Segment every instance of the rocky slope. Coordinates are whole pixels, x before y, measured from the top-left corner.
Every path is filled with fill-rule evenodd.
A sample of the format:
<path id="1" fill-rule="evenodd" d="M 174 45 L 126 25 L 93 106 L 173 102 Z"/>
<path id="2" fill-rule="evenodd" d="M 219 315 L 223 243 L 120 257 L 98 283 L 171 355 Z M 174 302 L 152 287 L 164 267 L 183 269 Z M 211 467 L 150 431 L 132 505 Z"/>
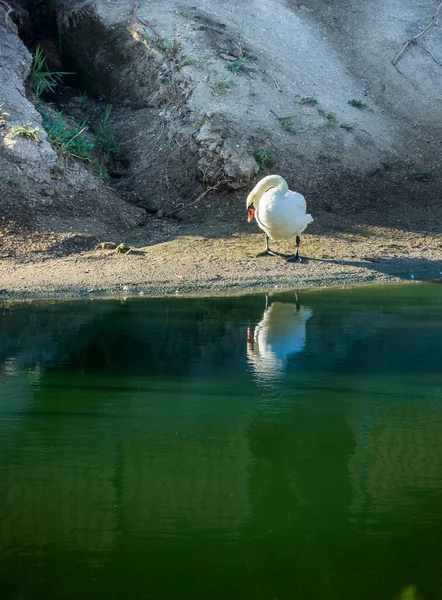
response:
<path id="1" fill-rule="evenodd" d="M 3 216 L 42 228 L 103 235 L 107 232 L 135 230 L 146 221 L 143 208 L 160 216 L 176 214 L 189 221 L 215 219 L 231 221 L 231 232 L 242 228 L 244 195 L 257 178 L 273 170 L 285 176 L 292 187 L 307 195 L 309 207 L 322 231 L 346 214 L 349 227 L 371 224 L 440 232 L 440 149 L 442 44 L 439 2 L 417 4 L 411 0 L 384 0 L 328 2 L 316 0 L 235 0 L 220 2 L 197 0 L 190 5 L 176 0 L 58 0 L 30 4 L 0 2 L 0 100 L 2 115 L 0 126 L 0 206 Z M 38 13 L 57 42 L 51 48 L 53 63 L 75 72 L 62 109 L 80 122 L 86 117 L 94 130 L 106 104 L 112 105 L 112 127 L 121 143 L 117 164 L 109 182 L 104 183 L 81 163 L 59 157 L 50 145 L 28 83 L 32 57 L 17 33 L 25 39 L 31 24 L 25 20 L 30 10 L 33 20 Z M 13 133 L 24 122 L 38 128 L 38 143 Z M 217 186 L 207 200 L 191 203 L 209 186 Z M 32 44 L 49 48 L 35 30 Z M 80 91 L 89 99 L 81 106 Z"/>

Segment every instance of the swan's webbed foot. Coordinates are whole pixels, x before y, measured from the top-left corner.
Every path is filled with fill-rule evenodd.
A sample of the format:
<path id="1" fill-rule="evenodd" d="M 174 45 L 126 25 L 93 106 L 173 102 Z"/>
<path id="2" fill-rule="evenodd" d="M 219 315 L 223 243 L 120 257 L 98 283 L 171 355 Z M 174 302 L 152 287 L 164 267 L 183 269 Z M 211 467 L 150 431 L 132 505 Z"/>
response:
<path id="1" fill-rule="evenodd" d="M 299 236 L 296 236 L 296 253 L 293 255 L 287 258 L 286 262 L 296 262 L 301 263 L 302 261 L 302 259 L 299 254 L 300 238 Z"/>
<path id="2" fill-rule="evenodd" d="M 273 251 L 269 249 L 269 238 L 267 234 L 265 234 L 265 240 L 266 246 L 264 251 L 256 255 L 256 257 L 267 256 L 272 256 L 276 257 L 285 256 L 281 254 Z"/>
<path id="3" fill-rule="evenodd" d="M 301 257 L 300 257 L 298 252 L 295 253 L 295 254 L 291 256 L 286 259 L 286 262 L 295 262 L 299 263 L 303 262 Z"/>
<path id="4" fill-rule="evenodd" d="M 282 255 L 269 249 L 264 250 L 264 251 L 257 254 L 256 257 L 269 256 L 273 256 L 278 257 Z"/>

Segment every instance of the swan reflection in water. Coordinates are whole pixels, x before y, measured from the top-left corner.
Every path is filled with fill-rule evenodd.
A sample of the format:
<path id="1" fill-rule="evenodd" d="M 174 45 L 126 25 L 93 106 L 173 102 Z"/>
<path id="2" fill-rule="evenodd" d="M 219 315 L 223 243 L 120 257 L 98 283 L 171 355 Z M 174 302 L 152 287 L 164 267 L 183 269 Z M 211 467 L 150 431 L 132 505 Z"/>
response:
<path id="1" fill-rule="evenodd" d="M 306 324 L 313 314 L 311 309 L 300 305 L 296 296 L 296 303 L 291 303 L 275 301 L 268 305 L 268 298 L 266 298 L 266 307 L 261 320 L 254 329 L 249 328 L 247 335 L 247 360 L 253 372 L 262 380 L 270 380 L 282 375 L 286 367 L 287 361 L 290 356 L 302 352 L 306 343 Z"/>

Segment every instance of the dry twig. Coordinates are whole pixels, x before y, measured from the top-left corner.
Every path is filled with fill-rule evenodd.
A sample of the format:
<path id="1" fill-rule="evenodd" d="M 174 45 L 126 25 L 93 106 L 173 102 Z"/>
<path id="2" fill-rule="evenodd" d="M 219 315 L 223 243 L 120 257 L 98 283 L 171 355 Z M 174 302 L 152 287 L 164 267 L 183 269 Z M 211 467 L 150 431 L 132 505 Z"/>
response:
<path id="1" fill-rule="evenodd" d="M 158 40 L 162 41 L 163 39 L 162 37 L 150 23 L 146 20 L 138 15 L 139 4 L 139 0 L 135 0 L 134 7 L 132 11 L 132 13 L 139 22 L 143 25 L 148 28 L 154 33 Z"/>
<path id="2" fill-rule="evenodd" d="M 432 57 L 434 61 L 438 64 L 442 66 L 442 62 L 438 60 L 430 50 L 424 46 L 422 44 L 418 43 L 419 46 Z"/>
<path id="3" fill-rule="evenodd" d="M 210 192 L 216 190 L 221 184 L 230 182 L 226 179 L 225 179 L 220 181 L 215 185 L 207 188 L 203 193 L 194 200 L 186 205 L 180 203 L 179 207 L 173 210 L 165 213 L 166 217 L 171 215 L 182 210 L 186 209 L 200 201 L 200 200 Z"/>
<path id="4" fill-rule="evenodd" d="M 68 141 L 63 144 L 60 148 L 60 152 L 62 153 L 70 144 L 76 137 L 80 135 L 85 131 L 85 127 L 84 127 L 79 131 Z"/>
<path id="5" fill-rule="evenodd" d="M 9 29 L 8 24 L 9 15 L 13 12 L 14 12 L 14 9 L 8 4 L 4 0 L 0 0 L 0 4 L 2 4 L 5 8 L 5 26 L 7 30 Z M 11 21 L 11 23 L 13 23 L 12 19 L 10 19 Z"/>
<path id="6" fill-rule="evenodd" d="M 267 71 L 264 71 L 264 73 L 268 75 L 273 81 L 276 87 L 279 92 L 283 92 L 282 91 L 277 81 L 273 76 L 272 74 Z"/>
<path id="7" fill-rule="evenodd" d="M 431 26 L 435 21 L 438 16 L 440 11 L 442 8 L 442 0 L 441 0 L 438 6 L 429 23 L 417 34 L 413 37 L 408 40 L 405 44 L 401 50 L 393 60 L 391 64 L 396 67 L 397 62 L 411 44 L 416 43 L 416 40 L 422 36 Z"/>

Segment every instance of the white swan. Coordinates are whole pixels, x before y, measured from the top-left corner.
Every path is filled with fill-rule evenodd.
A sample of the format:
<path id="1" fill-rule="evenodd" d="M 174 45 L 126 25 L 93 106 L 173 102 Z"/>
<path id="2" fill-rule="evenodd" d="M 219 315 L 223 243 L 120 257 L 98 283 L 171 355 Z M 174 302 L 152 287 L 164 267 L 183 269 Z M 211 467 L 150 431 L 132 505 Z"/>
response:
<path id="1" fill-rule="evenodd" d="M 285 179 L 277 175 L 269 175 L 259 181 L 247 197 L 248 222 L 251 222 L 254 216 L 260 228 L 265 232 L 266 240 L 266 250 L 258 255 L 271 255 L 280 256 L 269 249 L 269 237 L 273 240 L 290 239 L 296 236 L 296 253 L 288 258 L 289 262 L 302 261 L 299 255 L 300 235 L 313 220 L 312 216 L 306 213 L 306 202 L 303 195 L 289 190 Z"/>
<path id="2" fill-rule="evenodd" d="M 306 343 L 306 324 L 313 314 L 312 310 L 294 303 L 285 303 L 274 301 L 265 310 L 261 320 L 253 330 L 249 329 L 247 339 L 247 357 L 249 365 L 259 378 L 263 380 L 271 380 L 281 376 L 285 370 L 287 361 L 290 356 L 302 352 Z"/>

